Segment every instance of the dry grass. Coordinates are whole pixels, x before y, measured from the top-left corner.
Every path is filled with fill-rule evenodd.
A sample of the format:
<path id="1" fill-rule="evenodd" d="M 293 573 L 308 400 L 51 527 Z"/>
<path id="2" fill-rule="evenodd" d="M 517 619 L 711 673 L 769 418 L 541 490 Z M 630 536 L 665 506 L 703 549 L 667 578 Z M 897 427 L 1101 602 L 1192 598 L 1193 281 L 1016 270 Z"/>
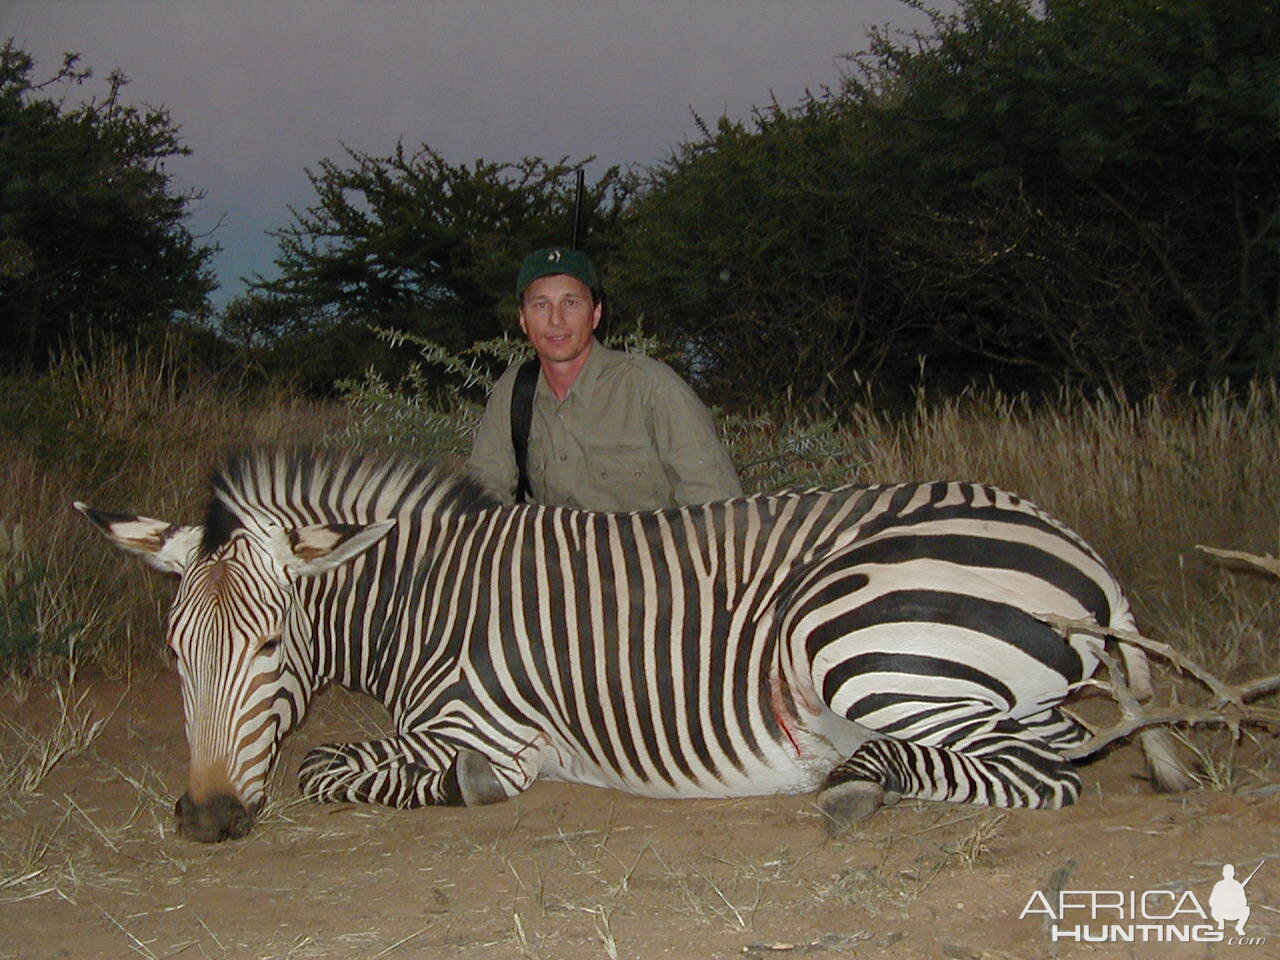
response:
<path id="1" fill-rule="evenodd" d="M 140 354 L 112 346 L 90 359 L 70 355 L 43 376 L 8 385 L 0 404 L 0 453 L 6 468 L 0 480 L 0 650 L 0 670 L 56 679 L 73 646 L 80 664 L 120 679 L 155 669 L 161 649 L 158 640 L 171 585 L 104 549 L 70 505 L 77 498 L 105 510 L 135 512 L 188 523 L 203 511 L 203 477 L 223 450 L 232 445 L 286 439 L 314 439 L 342 428 L 346 417 L 340 407 L 302 401 L 284 392 L 249 392 L 232 383 L 190 369 L 163 349 Z"/>
<path id="2" fill-rule="evenodd" d="M 72 659 L 67 679 L 52 688 L 57 704 L 56 714 L 52 729 L 37 732 L 6 717 L 0 717 L 0 728 L 5 734 L 4 750 L 0 752 L 0 803 L 18 803 L 22 797 L 35 793 L 57 764 L 84 751 L 97 739 L 112 714 L 99 715 L 87 701 L 89 692 L 86 688 L 77 693 L 74 661 Z"/>
<path id="3" fill-rule="evenodd" d="M 1210 659 L 1230 673 L 1278 662 L 1260 641 L 1278 628 L 1273 586 L 1259 579 L 1252 584 L 1228 573 L 1194 552 L 1197 543 L 1263 552 L 1274 548 L 1280 526 L 1280 400 L 1274 386 L 1252 388 L 1236 398 L 1218 390 L 1202 400 L 1154 398 L 1136 407 L 1076 399 L 1046 411 L 994 410 L 990 443 L 982 444 L 977 423 L 964 427 L 941 421 L 916 440 L 926 448 L 937 451 L 950 430 L 962 445 L 950 451 L 969 473 L 1012 488 L 1046 506 L 1082 533 L 1110 563 L 1128 589 L 1144 627 L 1188 653 Z"/>
<path id="4" fill-rule="evenodd" d="M 1195 550 L 1196 543 L 1260 553 L 1275 552 L 1280 536 L 1280 393 L 1275 384 L 1257 384 L 1233 391 L 1221 387 L 1201 397 L 1161 396 L 1133 405 L 1066 392 L 1055 403 L 1037 405 L 988 392 L 935 402 L 922 395 L 910 416 L 892 419 L 866 407 L 856 408 L 840 423 L 776 424 L 767 417 L 729 420 L 727 432 L 750 490 L 850 479 L 865 483 L 956 479 L 991 483 L 1030 498 L 1080 532 L 1112 566 L 1129 593 L 1144 631 L 1214 664 L 1231 677 L 1280 665 L 1273 639 L 1280 630 L 1280 596 L 1262 576 L 1242 576 L 1223 569 Z"/>
<path id="5" fill-rule="evenodd" d="M 1272 384 L 1229 391 L 1224 387 L 1200 397 L 1157 396 L 1137 405 L 1068 393 L 1052 404 L 1036 404 L 988 393 L 935 402 L 922 394 L 913 413 L 892 419 L 866 406 L 854 408 L 841 422 L 781 422 L 771 416 L 725 418 L 725 429 L 749 490 L 797 484 L 943 479 L 988 481 L 1031 498 L 1080 531 L 1113 566 L 1132 596 L 1143 629 L 1234 676 L 1278 665 L 1273 638 L 1280 627 L 1280 599 L 1270 584 L 1226 571 L 1192 549 L 1198 543 L 1260 553 L 1275 552 L 1280 528 L 1280 393 Z M 53 676 L 73 645 L 84 663 L 118 678 L 154 668 L 170 583 L 106 549 L 68 505 L 77 498 L 104 509 L 133 511 L 175 520 L 197 519 L 203 506 L 203 476 L 224 448 L 240 442 L 346 437 L 354 414 L 339 405 L 304 402 L 286 393 L 253 393 L 190 370 L 163 351 L 140 355 L 109 348 L 90 359 L 71 358 L 3 402 L 1 412 L 18 430 L 0 430 L 0 452 L 6 465 L 0 489 L 0 669 Z M 378 426 L 361 420 L 361 436 Z"/>
<path id="6" fill-rule="evenodd" d="M 733 451 L 751 490 L 798 484 L 958 478 L 991 482 L 1028 496 L 1075 527 L 1111 562 L 1134 598 L 1144 630 L 1231 678 L 1280 667 L 1274 639 L 1280 626 L 1280 598 L 1273 584 L 1224 570 L 1193 550 L 1197 543 L 1261 553 L 1275 552 L 1280 529 L 1280 398 L 1273 387 L 1258 387 L 1232 395 L 1152 400 L 1136 408 L 1072 395 L 1044 408 L 989 395 L 920 404 L 905 420 L 856 409 L 843 423 L 777 423 L 768 417 L 727 421 Z M 203 475 L 222 449 L 234 443 L 341 436 L 348 412 L 279 394 L 251 395 L 181 369 L 171 358 L 109 351 L 91 361 L 66 361 L 17 407 L 19 430 L 0 429 L 6 468 L 0 484 L 0 650 L 13 695 L 21 699 L 31 678 L 57 679 L 68 663 L 123 678 L 154 668 L 171 584 L 108 549 L 68 506 L 72 500 L 178 520 L 197 519 L 203 506 Z M 468 831 L 434 836 L 420 851 L 433 861 L 501 863 L 509 876 L 509 896 L 486 914 L 467 950 L 555 958 L 567 943 L 589 942 L 592 957 L 627 956 L 648 896 L 660 888 L 687 927 L 758 939 L 768 934 L 756 918 L 811 900 L 856 908 L 863 917 L 904 915 L 949 872 L 985 867 L 1000 849 L 1004 815 L 953 811 L 924 830 L 886 833 L 877 847 L 814 875 L 803 851 L 675 857 L 662 839 L 644 840 L 642 824 L 614 825 L 611 815 L 585 829 L 530 835 L 517 819 L 485 841 Z M 225 852 L 174 845 L 171 796 L 160 773 L 142 762 L 110 768 L 110 777 L 130 785 L 137 799 L 127 817 L 110 822 L 66 796 L 50 798 L 59 814 L 0 852 L 0 902 L 47 898 L 90 904 L 96 895 L 150 880 L 197 890 L 219 886 Z M 91 744 L 99 729 L 82 696 L 67 688 L 54 729 L 37 733 L 6 722 L 0 803 L 18 811 L 54 768 Z M 371 807 L 328 818 L 298 807 L 294 784 L 301 742 L 287 742 L 260 825 L 247 843 L 272 849 L 282 836 L 321 845 L 328 855 L 359 856 L 363 824 L 374 827 L 396 815 Z M 432 932 L 427 917 L 393 937 L 282 934 L 271 948 L 281 956 L 410 955 Z M 1236 741 L 1196 732 L 1190 745 L 1208 782 L 1222 789 L 1274 788 L 1275 771 L 1241 764 Z M 365 699 L 338 695 L 326 698 L 353 736 L 378 736 L 386 715 Z M 149 955 L 142 929 L 153 921 L 103 909 L 100 914 L 133 953 Z M 219 955 L 239 955 L 234 933 L 211 916 L 197 935 Z M 457 910 L 452 882 L 425 872 L 424 895 Z M 858 932 L 840 931 L 847 945 L 816 939 L 796 948 L 852 949 Z M 725 822 L 728 834 L 751 826 Z"/>

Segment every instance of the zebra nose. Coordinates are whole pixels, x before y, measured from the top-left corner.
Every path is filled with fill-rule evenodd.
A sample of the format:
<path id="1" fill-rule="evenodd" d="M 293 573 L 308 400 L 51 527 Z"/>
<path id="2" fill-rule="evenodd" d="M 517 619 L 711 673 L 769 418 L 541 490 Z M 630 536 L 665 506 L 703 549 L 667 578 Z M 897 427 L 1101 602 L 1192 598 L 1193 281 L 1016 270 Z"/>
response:
<path id="1" fill-rule="evenodd" d="M 188 791 L 177 802 L 175 806 L 179 832 L 183 837 L 200 842 L 211 843 L 242 838 L 250 832 L 254 821 L 253 816 L 236 797 L 228 793 L 218 793 L 205 802 L 197 802 Z"/>

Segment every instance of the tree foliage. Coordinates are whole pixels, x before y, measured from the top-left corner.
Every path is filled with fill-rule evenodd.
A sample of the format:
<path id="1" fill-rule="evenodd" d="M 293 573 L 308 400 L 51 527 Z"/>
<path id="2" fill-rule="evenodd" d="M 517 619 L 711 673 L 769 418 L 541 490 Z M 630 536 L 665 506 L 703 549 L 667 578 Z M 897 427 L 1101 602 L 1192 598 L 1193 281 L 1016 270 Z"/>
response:
<path id="1" fill-rule="evenodd" d="M 840 104 L 811 98 L 799 109 L 786 111 L 776 105 L 755 112 L 749 123 L 722 119 L 713 131 L 703 124 L 703 140 L 681 145 L 669 159 L 649 170 L 623 223 L 615 268 L 617 297 L 648 330 L 682 350 L 685 368 L 724 399 L 748 401 L 782 397 L 818 400 L 846 388 L 848 371 L 856 368 L 869 377 L 879 372 L 911 325 L 900 294 L 889 281 L 886 253 L 877 233 L 876 207 L 883 191 L 859 177 L 862 146 L 839 121 Z"/>
<path id="2" fill-rule="evenodd" d="M 920 383 L 950 391 L 986 379 L 1004 388 L 1052 391 L 1066 383 L 1135 396 L 1227 377 L 1274 375 L 1280 370 L 1280 0 L 960 0 L 948 14 L 905 0 L 928 15 L 929 28 L 913 35 L 876 30 L 840 85 L 785 108 L 773 102 L 742 120 L 698 121 L 700 133 L 657 164 L 622 175 L 611 169 L 587 191 L 587 249 L 600 261 L 619 331 L 638 328 L 660 339 L 668 356 L 718 401 L 745 405 L 846 403 L 863 397 L 866 383 L 892 399 Z M 380 156 L 353 151 L 308 173 L 318 199 L 278 233 L 280 279 L 262 280 L 228 309 L 223 326 L 246 342 L 276 346 L 275 358 L 315 386 L 356 375 L 386 352 L 369 328 L 396 329 L 454 352 L 512 329 L 512 278 L 525 251 L 568 238 L 575 163 L 534 159 L 454 165 L 425 145 Z"/>
<path id="3" fill-rule="evenodd" d="M 1057 0 L 1042 6 L 1027 0 L 967 0 L 954 15 L 932 14 L 932 37 L 923 45 L 903 44 L 881 34 L 844 92 L 853 115 L 868 114 L 881 142 L 868 175 L 907 184 L 885 234 L 897 270 L 919 279 L 917 310 L 942 338 L 987 359 L 1116 388 L 1144 391 L 1179 382 L 1276 372 L 1280 331 L 1280 5 L 1271 0 L 1218 4 L 1194 0 Z"/>
<path id="4" fill-rule="evenodd" d="M 292 222 L 273 234 L 279 240 L 278 279 L 255 278 L 248 299 L 237 304 L 238 322 L 279 330 L 286 345 L 308 344 L 314 368 L 306 377 L 316 383 L 356 375 L 385 351 L 371 332 L 372 327 L 393 328 L 456 349 L 510 330 L 515 311 L 513 283 L 521 259 L 532 248 L 570 241 L 576 170 L 583 164 L 527 158 L 513 163 L 452 164 L 426 145 L 411 153 L 400 143 L 390 155 L 380 156 L 346 148 L 346 164 L 326 159 L 308 173 L 317 200 L 303 211 L 292 210 Z M 622 201 L 621 178 L 613 168 L 584 190 L 583 209 L 592 229 L 587 247 L 596 253 L 602 247 Z"/>
<path id="5" fill-rule="evenodd" d="M 80 68 L 78 55 L 66 54 L 59 70 L 44 82 L 33 81 L 34 60 L 9 40 L 0 51 L 0 351 L 5 367 L 42 366 L 56 348 L 94 334 L 121 335 L 161 326 L 178 316 L 202 311 L 214 283 L 206 267 L 214 249 L 195 240 L 184 224 L 195 194 L 175 192 L 163 161 L 188 153 L 166 109 L 125 105 L 121 96 L 128 79 L 120 72 L 110 74 L 106 96 L 75 104 L 69 100 L 72 90 L 91 78 L 90 70 Z"/>
<path id="6" fill-rule="evenodd" d="M 917 363 L 956 382 L 988 374 L 1007 386 L 1049 385 L 1065 379 L 1134 393 L 1225 376 L 1276 372 L 1280 354 L 1280 6 L 1272 0 L 1217 4 L 1194 0 L 963 0 L 953 14 L 930 12 L 930 30 L 907 36 L 877 30 L 842 86 L 787 110 L 771 105 L 745 123 L 724 121 L 649 170 L 630 207 L 617 258 L 628 305 L 655 333 L 684 345 L 690 368 L 730 395 L 763 403 L 788 390 L 796 397 L 846 392 L 861 375 L 891 384 L 911 379 Z"/>

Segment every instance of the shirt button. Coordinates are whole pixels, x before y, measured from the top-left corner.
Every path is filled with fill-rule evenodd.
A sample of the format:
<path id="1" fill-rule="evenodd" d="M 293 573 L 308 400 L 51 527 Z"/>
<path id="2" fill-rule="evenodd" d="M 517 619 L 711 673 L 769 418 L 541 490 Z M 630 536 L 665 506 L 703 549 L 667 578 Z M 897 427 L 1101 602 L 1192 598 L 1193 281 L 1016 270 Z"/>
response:
<path id="1" fill-rule="evenodd" d="M 600 475 L 602 479 L 607 479 L 608 476 L 607 471 L 602 471 Z"/>
<path id="2" fill-rule="evenodd" d="M 562 462 L 567 460 L 567 456 L 566 454 L 562 454 L 558 457 Z"/>
<path id="3" fill-rule="evenodd" d="M 638 478 L 642 477 L 642 471 L 636 471 L 634 475 L 637 479 Z"/>

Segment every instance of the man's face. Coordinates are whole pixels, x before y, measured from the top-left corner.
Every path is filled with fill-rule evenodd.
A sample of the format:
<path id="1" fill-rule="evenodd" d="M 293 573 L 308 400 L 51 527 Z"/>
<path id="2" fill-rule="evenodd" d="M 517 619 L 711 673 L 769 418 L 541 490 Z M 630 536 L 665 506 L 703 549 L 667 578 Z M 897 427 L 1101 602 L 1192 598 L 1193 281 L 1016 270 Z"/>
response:
<path id="1" fill-rule="evenodd" d="M 594 302 L 590 289 L 576 278 L 563 274 L 541 277 L 526 288 L 521 301 L 520 324 L 541 359 L 553 362 L 568 362 L 579 358 L 590 347 L 594 331 L 601 319 L 602 305 Z"/>

